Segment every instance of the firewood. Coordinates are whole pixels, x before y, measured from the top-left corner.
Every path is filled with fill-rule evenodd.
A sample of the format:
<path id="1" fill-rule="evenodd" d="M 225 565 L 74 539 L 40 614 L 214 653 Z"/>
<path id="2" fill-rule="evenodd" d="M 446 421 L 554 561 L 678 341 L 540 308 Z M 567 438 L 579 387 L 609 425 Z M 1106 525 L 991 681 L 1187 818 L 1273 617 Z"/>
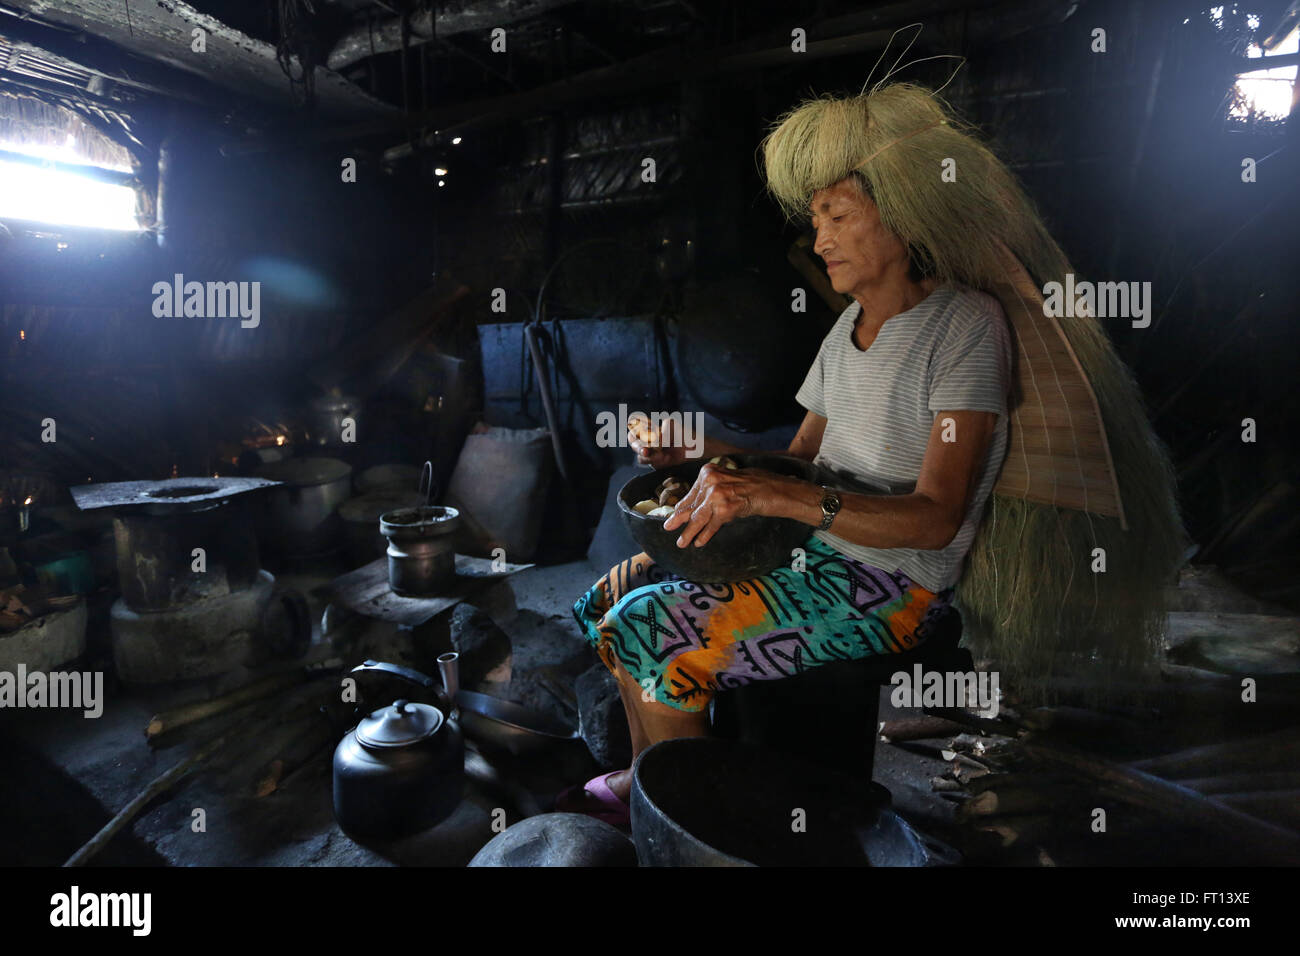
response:
<path id="1" fill-rule="evenodd" d="M 283 788 L 297 771 L 310 764 L 326 746 L 337 742 L 334 731 L 320 710 L 318 702 L 310 699 L 303 702 L 300 707 L 290 711 L 283 719 L 287 722 L 305 716 L 283 744 L 277 757 L 264 767 L 255 777 L 252 790 L 256 797 L 265 797 Z"/>
<path id="2" fill-rule="evenodd" d="M 1078 784 L 1067 778 L 1040 770 L 1026 770 L 1009 772 L 991 773 L 969 782 L 968 789 L 973 793 L 981 793 L 991 789 L 1004 790 L 1020 789 L 1041 790 L 1059 790 L 1076 788 Z"/>
<path id="3" fill-rule="evenodd" d="M 154 716 L 145 730 L 146 739 L 152 744 L 162 735 L 205 719 L 231 711 L 302 683 L 311 678 L 326 675 L 343 667 L 341 659 L 322 657 L 324 650 L 308 654 L 305 659 L 286 664 L 261 679 L 222 696 L 181 706 Z"/>
<path id="4" fill-rule="evenodd" d="M 932 744 L 915 741 L 908 741 L 890 740 L 890 745 L 909 753 L 933 759 L 947 761 L 943 754 L 943 748 Z"/>
<path id="5" fill-rule="evenodd" d="M 167 791 L 192 770 L 210 757 L 230 739 L 237 735 L 231 734 L 211 741 L 156 778 L 108 821 L 100 831 L 70 857 L 63 865 L 67 867 L 83 866 L 105 847 L 115 834 L 132 821 L 144 807 L 159 795 Z"/>
<path id="6" fill-rule="evenodd" d="M 906 718 L 879 723 L 879 734 L 881 739 L 887 742 L 904 741 L 949 737 L 960 733 L 965 729 L 963 725 L 949 719 L 929 716 L 917 718 Z"/>
<path id="7" fill-rule="evenodd" d="M 926 712 L 929 716 L 947 719 L 960 724 L 965 728 L 976 730 L 982 733 L 1014 737 L 1018 735 L 1021 729 L 1019 723 L 1021 719 L 1018 713 L 1005 706 L 1001 706 L 997 718 L 984 717 L 961 708 L 927 708 Z"/>
<path id="8" fill-rule="evenodd" d="M 957 810 L 958 818 L 965 819 L 998 815 L 1010 815 L 1045 812 L 1059 807 L 1060 801 L 1058 795 L 1048 792 L 1030 789 L 1020 789 L 998 790 L 990 789 L 974 796 Z"/>
<path id="9" fill-rule="evenodd" d="M 1206 794 L 1239 793 L 1273 790 L 1289 790 L 1300 789 L 1300 772 L 1277 771 L 1275 772 L 1246 772 L 1207 777 L 1179 780 L 1180 784 Z"/>
<path id="10" fill-rule="evenodd" d="M 1300 832 L 1300 789 L 1280 789 L 1235 793 L 1227 793 L 1216 795 L 1215 799 L 1229 806 L 1248 814 Z"/>
<path id="11" fill-rule="evenodd" d="M 229 694 L 209 700 L 192 703 L 155 715 L 145 729 L 145 736 L 151 743 L 164 734 L 182 727 L 237 708 L 272 695 L 304 680 L 306 675 L 300 671 L 278 674 L 262 679 Z"/>
<path id="12" fill-rule="evenodd" d="M 955 778 L 960 782 L 967 785 L 986 776 L 995 776 L 994 772 L 987 768 L 977 765 L 972 766 L 964 765 L 954 761 L 952 772 Z"/>
<path id="13" fill-rule="evenodd" d="M 285 767 L 284 760 L 276 758 L 269 766 L 265 775 L 257 784 L 254 790 L 254 797 L 265 797 L 276 790 L 283 776 Z"/>
<path id="14" fill-rule="evenodd" d="M 1134 720 L 1085 708 L 1070 706 L 1036 708 L 1025 712 L 1022 718 L 1024 725 L 1032 730 L 1073 731 L 1104 734 L 1108 736 L 1126 736 L 1142 732 L 1143 726 Z"/>
<path id="15" fill-rule="evenodd" d="M 1027 815 L 1001 817 L 978 821 L 977 831 L 992 833 L 999 837 L 1004 848 L 1021 842 L 1028 843 L 1037 842 L 1052 832 L 1054 825 L 1054 817 L 1049 814 L 1033 814 Z"/>
<path id="16" fill-rule="evenodd" d="M 964 767 L 981 770 L 987 773 L 991 768 L 985 763 L 966 754 L 955 751 L 951 749 L 943 749 L 941 752 L 942 759 Z"/>
<path id="17" fill-rule="evenodd" d="M 1300 863 L 1300 834 L 1249 815 L 1183 786 L 1161 779 L 1134 767 L 1117 764 L 1061 745 L 1039 740 L 1022 741 L 1023 754 L 1028 758 L 1096 782 L 1104 793 L 1113 794 L 1116 799 L 1155 811 L 1163 816 L 1220 834 L 1231 833 L 1235 842 L 1258 854 L 1261 861 Z"/>
<path id="18" fill-rule="evenodd" d="M 1214 775 L 1257 769 L 1271 769 L 1279 765 L 1295 764 L 1296 759 L 1300 757 L 1300 728 L 1288 728 L 1277 732 L 1184 750 L 1131 763 L 1129 767 L 1147 774 L 1173 779 L 1184 777 Z"/>

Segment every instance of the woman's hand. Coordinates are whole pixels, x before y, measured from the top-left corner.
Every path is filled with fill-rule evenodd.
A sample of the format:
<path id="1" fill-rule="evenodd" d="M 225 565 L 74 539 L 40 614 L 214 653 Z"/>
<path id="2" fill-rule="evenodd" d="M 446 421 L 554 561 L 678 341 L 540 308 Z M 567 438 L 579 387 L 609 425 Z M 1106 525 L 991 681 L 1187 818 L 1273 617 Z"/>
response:
<path id="1" fill-rule="evenodd" d="M 671 419 L 664 421 L 660 429 L 654 429 L 646 418 L 634 417 L 628 420 L 628 433 L 629 445 L 636 454 L 638 464 L 649 465 L 658 470 L 682 463 L 686 460 L 686 449 L 675 433 L 675 427 Z"/>
<path id="2" fill-rule="evenodd" d="M 726 469 L 710 463 L 702 468 L 694 484 L 664 523 L 664 530 L 671 531 L 682 526 L 682 532 L 677 541 L 677 547 L 688 547 L 693 541 L 696 548 L 705 545 L 723 525 L 737 518 L 755 515 L 784 516 L 796 511 L 798 503 L 805 503 L 813 494 L 820 499 L 820 490 L 810 482 L 757 469 Z"/>

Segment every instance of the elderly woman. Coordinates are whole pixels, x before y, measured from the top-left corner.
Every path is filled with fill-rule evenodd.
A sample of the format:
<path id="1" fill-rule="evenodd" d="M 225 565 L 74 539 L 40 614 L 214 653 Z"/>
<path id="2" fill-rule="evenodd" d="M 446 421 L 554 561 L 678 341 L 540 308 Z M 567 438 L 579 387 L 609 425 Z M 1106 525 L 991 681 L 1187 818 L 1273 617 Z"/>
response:
<path id="1" fill-rule="evenodd" d="M 795 398 L 808 411 L 786 453 L 826 466 L 861 492 L 842 492 L 772 473 L 707 465 L 663 526 L 679 532 L 678 547 L 706 547 L 719 528 L 737 517 L 761 515 L 798 520 L 808 526 L 804 561 L 745 582 L 720 587 L 676 579 L 641 553 L 614 568 L 574 605 L 577 622 L 618 681 L 636 755 L 657 741 L 708 733 L 707 707 L 714 694 L 753 681 L 779 679 L 825 663 L 896 653 L 925 640 L 928 620 L 949 604 L 1007 451 L 1013 344 L 1000 301 L 988 293 L 1009 249 L 1035 277 L 1064 274 L 1070 266 L 1008 170 L 926 90 L 898 83 L 857 97 L 808 101 L 781 119 L 762 144 L 767 186 L 789 215 L 809 221 L 833 288 L 853 300 L 834 323 Z M 562 794 L 560 807 L 626 823 L 632 771 L 623 768 Z M 670 435 L 642 435 L 631 440 L 641 461 L 662 468 L 685 459 Z M 707 457 L 741 449 L 705 439 Z M 1096 331 L 1098 363 L 1111 358 L 1103 333 Z"/>

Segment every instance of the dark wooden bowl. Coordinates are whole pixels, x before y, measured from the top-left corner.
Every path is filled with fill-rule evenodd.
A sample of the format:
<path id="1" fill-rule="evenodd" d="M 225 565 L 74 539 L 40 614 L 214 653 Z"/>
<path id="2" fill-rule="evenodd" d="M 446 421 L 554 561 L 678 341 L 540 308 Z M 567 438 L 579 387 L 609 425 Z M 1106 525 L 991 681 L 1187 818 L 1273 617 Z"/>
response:
<path id="1" fill-rule="evenodd" d="M 691 581 L 702 583 L 732 583 L 760 576 L 792 562 L 792 550 L 802 544 L 813 531 L 812 527 L 791 519 L 754 516 L 736 519 L 723 526 L 705 546 L 678 548 L 676 542 L 681 529 L 666 533 L 663 526 L 666 519 L 641 515 L 632 507 L 639 501 L 652 497 L 655 488 L 668 477 L 680 477 L 692 485 L 706 461 L 701 459 L 637 476 L 625 484 L 619 493 L 618 504 L 624 521 L 636 543 L 661 566 Z M 813 481 L 821 479 L 821 470 L 809 462 L 789 456 L 765 454 L 729 456 L 742 468 L 756 468 Z"/>

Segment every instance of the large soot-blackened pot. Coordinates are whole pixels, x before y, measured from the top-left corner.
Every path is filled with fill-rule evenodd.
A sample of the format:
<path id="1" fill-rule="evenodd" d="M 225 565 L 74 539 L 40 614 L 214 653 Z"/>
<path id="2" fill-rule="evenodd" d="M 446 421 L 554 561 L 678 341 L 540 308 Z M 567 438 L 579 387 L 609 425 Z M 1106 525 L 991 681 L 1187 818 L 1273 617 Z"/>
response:
<path id="1" fill-rule="evenodd" d="M 919 866 L 928 863 L 924 845 L 888 811 L 886 794 L 856 779 L 791 755 L 715 738 L 681 738 L 661 742 L 645 751 L 635 765 L 631 804 L 632 837 L 642 866 Z"/>

